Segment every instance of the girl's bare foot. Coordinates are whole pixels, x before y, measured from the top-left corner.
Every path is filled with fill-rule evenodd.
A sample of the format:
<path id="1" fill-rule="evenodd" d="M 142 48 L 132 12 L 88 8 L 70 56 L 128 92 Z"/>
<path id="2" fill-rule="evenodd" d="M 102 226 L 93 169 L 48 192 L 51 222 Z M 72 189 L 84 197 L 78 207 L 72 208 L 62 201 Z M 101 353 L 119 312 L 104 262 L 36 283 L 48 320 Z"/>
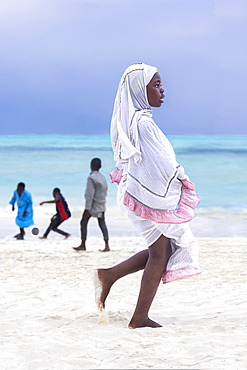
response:
<path id="1" fill-rule="evenodd" d="M 110 291 L 113 282 L 109 275 L 110 275 L 108 269 L 98 269 L 94 271 L 94 280 L 95 294 L 95 298 L 96 304 L 99 310 L 102 311 L 105 307 L 105 301 Z"/>
<path id="2" fill-rule="evenodd" d="M 128 326 L 131 329 L 139 328 L 144 327 L 150 327 L 154 328 L 161 327 L 163 326 L 154 321 L 148 318 L 147 318 L 143 320 L 136 320 L 132 318 Z"/>

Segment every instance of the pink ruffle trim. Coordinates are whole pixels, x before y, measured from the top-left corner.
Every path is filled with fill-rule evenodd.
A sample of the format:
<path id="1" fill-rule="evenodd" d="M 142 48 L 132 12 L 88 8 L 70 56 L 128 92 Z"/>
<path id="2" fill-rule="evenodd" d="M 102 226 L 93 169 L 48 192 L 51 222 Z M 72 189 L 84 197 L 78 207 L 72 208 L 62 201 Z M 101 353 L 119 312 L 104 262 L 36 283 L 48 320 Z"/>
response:
<path id="1" fill-rule="evenodd" d="M 119 184 L 122 178 L 123 170 L 119 170 L 118 168 L 114 168 L 114 170 L 109 174 L 111 179 L 112 184 L 113 183 L 116 182 L 119 186 Z"/>
<path id="2" fill-rule="evenodd" d="M 183 186 L 182 195 L 178 209 L 175 211 L 167 211 L 157 210 L 149 208 L 141 203 L 137 200 L 132 197 L 129 193 L 125 192 L 124 196 L 123 203 L 126 206 L 132 211 L 140 215 L 142 218 L 147 219 L 154 221 L 158 223 L 167 223 L 178 224 L 190 221 L 194 216 L 194 209 L 200 202 L 199 198 L 195 191 L 195 185 L 188 180 L 180 180 Z"/>
<path id="3" fill-rule="evenodd" d="M 162 280 L 164 284 L 177 280 L 186 278 L 197 275 L 201 273 L 201 271 L 199 268 L 191 267 L 187 267 L 177 270 L 170 270 L 166 272 L 162 275 Z"/>

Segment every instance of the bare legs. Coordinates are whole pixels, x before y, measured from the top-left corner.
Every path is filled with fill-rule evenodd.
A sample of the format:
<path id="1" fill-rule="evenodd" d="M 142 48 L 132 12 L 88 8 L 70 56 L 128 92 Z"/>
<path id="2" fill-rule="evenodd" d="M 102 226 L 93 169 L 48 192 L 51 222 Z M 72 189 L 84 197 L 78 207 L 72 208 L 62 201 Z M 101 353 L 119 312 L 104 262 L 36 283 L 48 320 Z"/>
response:
<path id="1" fill-rule="evenodd" d="M 134 272 L 144 269 L 138 300 L 135 310 L 129 325 L 130 328 L 147 327 L 145 326 L 154 327 L 159 327 L 160 325 L 148 318 L 148 313 L 167 263 L 171 254 L 170 245 L 170 240 L 162 235 L 154 244 L 149 247 L 149 249 L 138 253 L 125 261 L 109 269 L 98 269 L 98 277 L 101 284 L 101 290 L 100 305 L 104 308 L 106 299 L 114 282 L 120 278 Z"/>
<path id="2" fill-rule="evenodd" d="M 163 273 L 169 259 L 171 253 L 170 248 L 170 240 L 162 235 L 154 244 L 149 247 L 149 257 L 145 267 L 141 283 L 140 291 L 136 307 L 133 315 L 129 325 L 130 328 L 145 327 L 145 326 L 156 327 L 162 326 L 148 318 L 148 313 L 157 290 Z"/>
<path id="3" fill-rule="evenodd" d="M 148 250 L 143 250 L 128 259 L 117 265 L 111 268 L 105 269 L 98 269 L 97 271 L 101 286 L 101 295 L 99 298 L 99 305 L 104 308 L 105 306 L 105 301 L 110 291 L 111 287 L 118 279 L 127 275 L 138 271 L 145 268 L 146 263 L 148 259 Z"/>

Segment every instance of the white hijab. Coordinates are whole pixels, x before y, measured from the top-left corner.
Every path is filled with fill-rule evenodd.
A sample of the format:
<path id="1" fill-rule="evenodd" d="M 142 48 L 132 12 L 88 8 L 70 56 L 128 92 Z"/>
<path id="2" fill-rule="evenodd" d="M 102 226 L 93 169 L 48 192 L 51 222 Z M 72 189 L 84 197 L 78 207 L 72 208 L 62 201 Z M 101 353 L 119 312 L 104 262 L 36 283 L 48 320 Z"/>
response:
<path id="1" fill-rule="evenodd" d="M 134 162 L 139 164 L 142 160 L 138 137 L 138 132 L 137 125 L 142 116 L 147 116 L 152 117 L 152 112 L 151 107 L 148 102 L 146 87 L 154 75 L 157 71 L 157 68 L 141 63 L 130 65 L 127 69 L 126 69 L 120 81 L 117 93 L 115 100 L 111 124 L 111 140 L 114 153 L 114 159 L 117 160 L 122 159 L 126 160 L 133 156 Z"/>
<path id="2" fill-rule="evenodd" d="M 120 193 L 124 189 L 122 203 L 135 213 L 140 215 L 144 219 L 152 220 L 158 223 L 181 223 L 189 221 L 194 215 L 194 207 L 198 204 L 199 199 L 195 191 L 195 187 L 184 173 L 183 167 L 178 164 L 171 144 L 152 119 L 152 111 L 147 98 L 146 86 L 158 70 L 154 67 L 141 63 L 128 67 L 121 78 L 115 102 L 111 126 L 111 137 L 114 154 L 114 159 L 118 161 L 117 166 L 111 173 L 112 182 L 120 183 Z M 139 125 L 140 120 L 143 124 Z"/>

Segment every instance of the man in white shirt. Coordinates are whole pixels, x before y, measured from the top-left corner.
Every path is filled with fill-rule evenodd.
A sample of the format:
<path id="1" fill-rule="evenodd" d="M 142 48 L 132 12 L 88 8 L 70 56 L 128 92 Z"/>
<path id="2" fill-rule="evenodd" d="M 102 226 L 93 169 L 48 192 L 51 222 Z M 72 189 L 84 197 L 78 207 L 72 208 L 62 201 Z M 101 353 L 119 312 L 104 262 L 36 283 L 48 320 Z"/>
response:
<path id="1" fill-rule="evenodd" d="M 86 251 L 87 226 L 88 222 L 91 217 L 97 217 L 99 226 L 102 232 L 105 243 L 105 248 L 101 251 L 106 252 L 110 251 L 109 244 L 109 238 L 104 216 L 107 191 L 108 188 L 106 178 L 98 171 L 101 167 L 101 161 L 98 157 L 91 160 L 91 172 L 87 180 L 87 184 L 85 192 L 85 207 L 80 224 L 81 226 L 81 244 L 77 247 L 72 248 L 76 251 Z"/>

